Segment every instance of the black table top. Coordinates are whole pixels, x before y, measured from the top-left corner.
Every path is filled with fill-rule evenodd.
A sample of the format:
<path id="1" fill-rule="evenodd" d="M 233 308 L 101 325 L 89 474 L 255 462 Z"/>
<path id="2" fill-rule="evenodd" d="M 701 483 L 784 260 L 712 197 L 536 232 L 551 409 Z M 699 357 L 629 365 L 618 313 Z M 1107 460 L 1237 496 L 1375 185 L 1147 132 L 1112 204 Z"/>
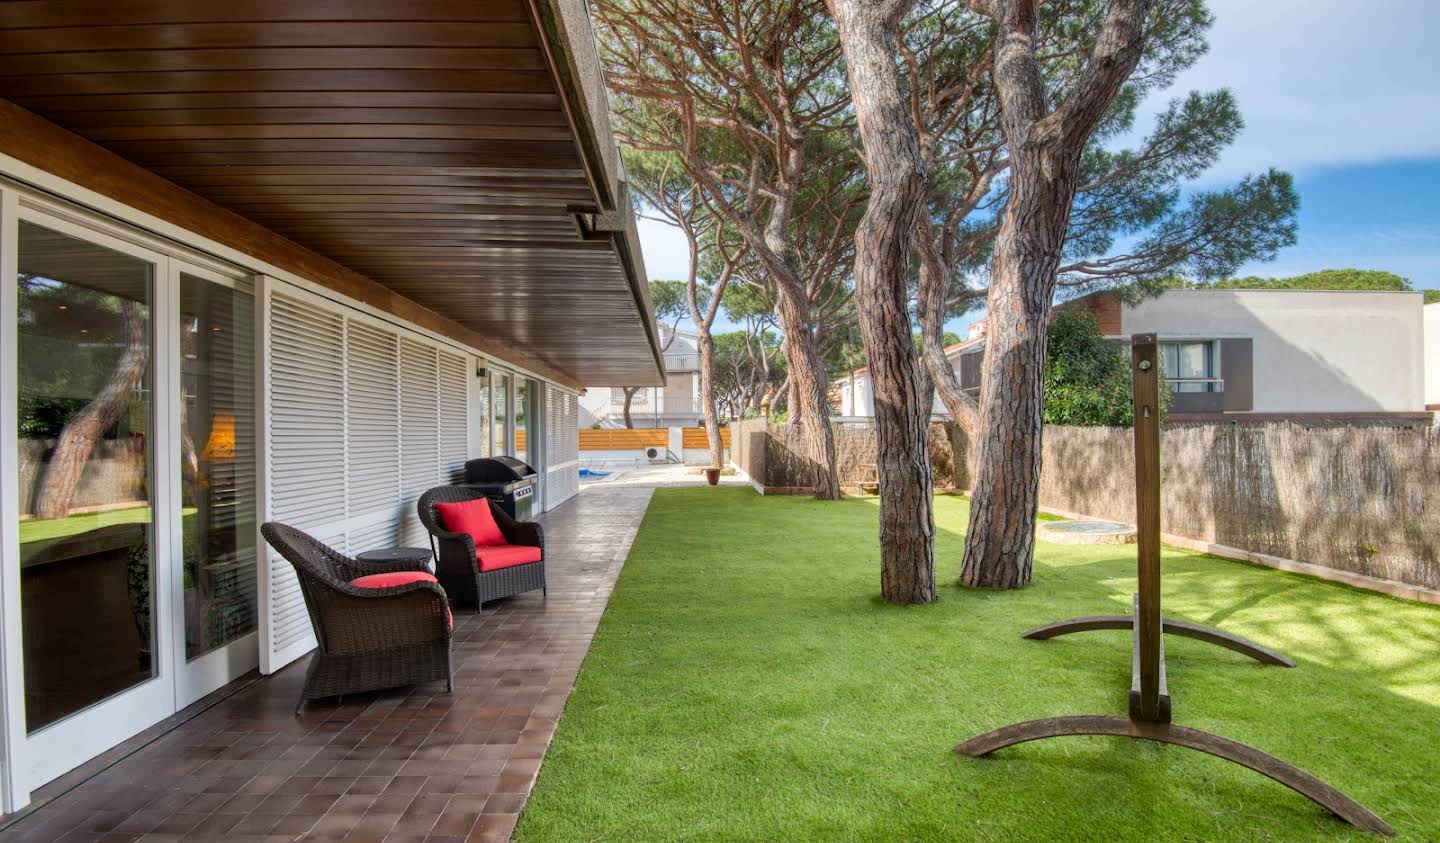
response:
<path id="1" fill-rule="evenodd" d="M 429 548 L 417 547 L 387 547 L 365 551 L 356 556 L 357 560 L 365 562 L 419 561 L 431 561 L 432 553 Z"/>

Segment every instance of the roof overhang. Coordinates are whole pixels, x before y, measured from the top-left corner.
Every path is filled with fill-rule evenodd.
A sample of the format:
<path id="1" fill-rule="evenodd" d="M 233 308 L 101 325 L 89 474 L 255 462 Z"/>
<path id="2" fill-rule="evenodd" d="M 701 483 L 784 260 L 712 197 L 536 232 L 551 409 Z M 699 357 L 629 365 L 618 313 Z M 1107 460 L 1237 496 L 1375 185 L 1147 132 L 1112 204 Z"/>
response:
<path id="1" fill-rule="evenodd" d="M 462 327 L 465 333 L 544 365 L 573 383 L 660 384 L 664 369 L 631 207 L 608 121 L 608 107 L 587 12 L 582 0 L 346 0 L 265 0 L 212 4 L 170 0 L 130 0 L 118 3 L 0 3 L 0 96 Z"/>

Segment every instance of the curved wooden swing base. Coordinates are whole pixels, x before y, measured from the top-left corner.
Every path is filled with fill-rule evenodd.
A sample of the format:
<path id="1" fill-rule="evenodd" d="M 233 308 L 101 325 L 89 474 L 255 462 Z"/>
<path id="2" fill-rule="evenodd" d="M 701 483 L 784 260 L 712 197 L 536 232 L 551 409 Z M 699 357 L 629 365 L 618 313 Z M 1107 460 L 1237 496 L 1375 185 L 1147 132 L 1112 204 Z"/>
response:
<path id="1" fill-rule="evenodd" d="M 1094 715 L 1078 715 L 1039 719 L 1012 724 L 972 738 L 958 745 L 955 751 L 973 757 L 981 757 L 1007 747 L 1039 739 L 1085 735 L 1125 737 L 1177 745 L 1212 755 L 1240 765 L 1270 778 L 1310 799 L 1345 821 L 1365 830 L 1385 835 L 1394 835 L 1394 829 L 1367 808 L 1314 776 L 1290 764 L 1254 748 L 1209 732 L 1168 723 L 1151 722 L 1120 716 Z"/>
<path id="2" fill-rule="evenodd" d="M 1247 656 L 1264 664 L 1290 668 L 1294 667 L 1294 662 L 1282 654 L 1248 639 L 1211 627 L 1165 617 L 1162 621 L 1162 633 L 1205 641 Z M 1076 618 L 1043 625 L 1022 633 L 1023 638 L 1034 640 L 1043 640 L 1083 631 L 1121 629 L 1131 629 L 1135 619 L 1127 615 L 1102 615 Z"/>
<path id="3" fill-rule="evenodd" d="M 985 756 L 1002 748 L 1038 739 L 1082 735 L 1115 736 L 1172 744 L 1204 752 L 1256 771 L 1302 794 L 1356 827 L 1391 836 L 1395 830 L 1367 808 L 1309 773 L 1257 749 L 1208 732 L 1171 724 L 1172 703 L 1167 684 L 1164 650 L 1164 633 L 1199 639 L 1239 652 L 1266 664 L 1294 667 L 1292 660 L 1257 643 L 1202 625 L 1161 617 L 1160 516 L 1160 446 L 1158 356 L 1155 334 L 1136 334 L 1132 339 L 1132 368 L 1135 427 L 1135 456 L 1138 589 L 1134 596 L 1132 615 L 1091 616 L 1052 623 L 1024 632 L 1024 638 L 1041 640 L 1076 632 L 1101 629 L 1132 629 L 1132 683 L 1129 692 L 1129 717 L 1105 715 L 1061 716 L 1017 723 L 976 736 L 958 745 L 955 751 L 973 757 Z"/>

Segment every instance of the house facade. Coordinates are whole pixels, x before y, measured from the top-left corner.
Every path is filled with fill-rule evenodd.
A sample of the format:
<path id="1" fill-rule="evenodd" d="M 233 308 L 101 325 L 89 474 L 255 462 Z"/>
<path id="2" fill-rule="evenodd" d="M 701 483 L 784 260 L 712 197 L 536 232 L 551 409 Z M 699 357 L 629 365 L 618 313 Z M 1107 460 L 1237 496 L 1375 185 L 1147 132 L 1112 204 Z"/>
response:
<path id="1" fill-rule="evenodd" d="M 1135 333 L 1157 333 L 1173 401 L 1169 418 L 1174 421 L 1202 421 L 1240 418 L 1314 420 L 1366 419 L 1420 422 L 1427 418 L 1425 339 L 1423 293 L 1414 292 L 1179 289 L 1131 304 L 1112 292 L 1094 293 L 1057 306 L 1090 309 L 1105 337 L 1122 343 Z M 979 363 L 984 347 L 983 336 L 946 349 L 968 393 L 979 395 Z M 842 408 L 842 415 L 873 416 L 868 377 L 862 369 L 851 378 L 849 390 L 856 398 Z M 944 412 L 937 398 L 936 413 Z"/>
<path id="2" fill-rule="evenodd" d="M 273 673 L 313 649 L 316 641 L 292 570 L 257 534 L 264 521 L 285 521 L 343 552 L 428 543 L 414 504 L 426 488 L 454 481 L 467 458 L 514 454 L 537 468 L 544 508 L 558 507 L 578 490 L 579 393 L 586 382 L 658 385 L 665 379 L 637 240 L 584 4 L 557 0 L 503 0 L 478 4 L 356 3 L 341 21 L 329 5 L 260 0 L 243 4 L 6 4 L 0 10 L 0 446 L 0 810 L 15 812 L 38 787 L 254 669 Z M 605 336 L 577 335 L 576 315 L 608 324 Z"/>
<path id="3" fill-rule="evenodd" d="M 691 332 L 676 330 L 672 339 L 669 327 L 661 325 L 665 382 L 663 386 L 641 387 L 635 391 L 630 400 L 630 417 L 634 428 L 695 427 L 703 423 L 700 393 L 697 336 Z M 614 429 L 625 427 L 625 386 L 590 386 L 581 397 L 581 427 Z"/>
<path id="4" fill-rule="evenodd" d="M 1424 306 L 1424 327 L 1423 362 L 1425 383 L 1424 392 L 1426 408 L 1432 410 L 1440 410 L 1440 301 Z"/>

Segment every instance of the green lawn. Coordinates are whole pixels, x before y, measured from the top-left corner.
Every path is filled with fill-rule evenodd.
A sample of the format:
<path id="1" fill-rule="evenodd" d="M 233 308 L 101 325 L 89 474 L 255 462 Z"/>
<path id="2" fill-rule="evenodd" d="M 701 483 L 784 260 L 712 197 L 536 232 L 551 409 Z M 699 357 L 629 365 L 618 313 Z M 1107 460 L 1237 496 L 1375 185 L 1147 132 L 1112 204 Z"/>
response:
<path id="1" fill-rule="evenodd" d="M 1129 632 L 1092 632 L 1042 643 L 1021 640 L 1017 633 L 1035 624 L 1078 615 L 1127 612 L 1135 584 L 1133 548 L 1039 545 L 1034 586 L 1010 593 L 969 592 L 951 585 L 958 570 L 967 505 L 961 498 L 937 499 L 940 602 L 926 607 L 894 607 L 878 602 L 877 503 L 871 498 L 822 503 L 800 498 L 767 498 L 735 487 L 657 490 L 515 835 L 521 841 L 637 840 L 1318 840 L 1367 838 L 1268 778 L 1193 751 L 1113 738 L 1066 738 L 1018 746 L 979 761 L 952 753 L 957 741 L 1017 719 L 1084 713 L 1123 714 L 1130 677 Z M 1279 649 L 1298 660 L 1296 669 L 1268 667 L 1195 640 L 1166 638 L 1176 721 L 1250 743 L 1315 773 L 1365 803 L 1412 840 L 1440 840 L 1440 609 L 1379 597 L 1333 584 L 1182 551 L 1165 554 L 1165 614 L 1216 625 Z"/>
<path id="2" fill-rule="evenodd" d="M 143 505 L 76 514 L 61 518 L 27 520 L 20 522 L 19 537 L 21 544 L 69 537 L 112 526 L 127 524 L 145 524 L 151 521 L 150 506 Z M 193 507 L 185 507 L 182 511 L 183 517 L 188 518 L 198 511 Z"/>

